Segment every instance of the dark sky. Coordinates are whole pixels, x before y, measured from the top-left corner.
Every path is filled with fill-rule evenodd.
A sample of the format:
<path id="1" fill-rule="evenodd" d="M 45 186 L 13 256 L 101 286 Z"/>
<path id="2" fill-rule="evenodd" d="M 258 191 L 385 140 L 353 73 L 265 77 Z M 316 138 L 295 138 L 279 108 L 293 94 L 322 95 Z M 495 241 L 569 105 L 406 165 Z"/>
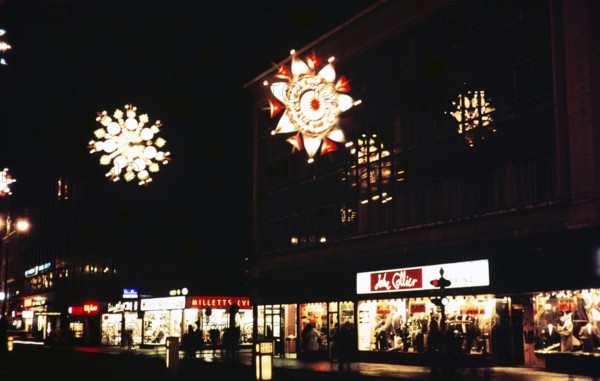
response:
<path id="1" fill-rule="evenodd" d="M 85 196 L 90 205 L 80 212 L 95 223 L 113 226 L 120 232 L 106 239 L 128 245 L 143 245 L 149 258 L 168 252 L 177 269 L 198 266 L 208 254 L 216 266 L 221 255 L 239 257 L 250 247 L 251 217 L 251 121 L 250 94 L 242 85 L 286 57 L 292 48 L 300 48 L 373 3 L 373 0 L 308 1 L 154 0 L 0 0 L 0 27 L 8 30 L 4 38 L 13 48 L 3 55 L 9 65 L 0 68 L 0 166 L 9 166 L 18 181 L 11 203 L 28 206 L 45 188 L 38 184 L 39 174 L 49 168 L 75 168 L 86 175 L 87 187 L 79 187 L 95 194 Z M 165 124 L 160 135 L 165 138 L 173 160 L 158 173 L 149 187 L 141 188 L 132 183 L 111 183 L 102 176 L 109 168 L 98 164 L 99 155 L 89 155 L 87 145 L 97 127 L 96 113 L 105 110 L 111 113 L 129 103 L 136 105 L 140 113 L 148 113 L 151 121 L 159 119 Z"/>

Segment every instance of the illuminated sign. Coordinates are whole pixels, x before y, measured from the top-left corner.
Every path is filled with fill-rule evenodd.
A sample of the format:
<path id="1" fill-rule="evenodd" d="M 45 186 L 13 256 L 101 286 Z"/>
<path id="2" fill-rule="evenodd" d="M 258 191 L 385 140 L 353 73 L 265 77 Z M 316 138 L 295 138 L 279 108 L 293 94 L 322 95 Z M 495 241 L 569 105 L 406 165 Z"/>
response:
<path id="1" fill-rule="evenodd" d="M 118 303 L 114 304 L 108 303 L 107 310 L 108 313 L 116 313 L 128 311 L 133 311 L 137 310 L 137 301 L 127 301 L 123 302 L 119 301 Z"/>
<path id="2" fill-rule="evenodd" d="M 31 306 L 35 307 L 36 306 L 42 306 L 46 304 L 46 299 L 38 298 L 36 298 L 31 301 Z"/>
<path id="3" fill-rule="evenodd" d="M 83 306 L 70 306 L 68 309 L 68 313 L 71 315 L 83 315 L 84 313 L 84 311 Z"/>
<path id="4" fill-rule="evenodd" d="M 430 290 L 436 289 L 429 281 L 434 279 L 438 279 L 440 275 L 439 269 L 444 268 L 444 277 L 452 282 L 450 288 L 457 288 L 489 286 L 489 269 L 488 260 L 480 260 L 475 261 L 408 268 L 394 269 L 360 273 L 357 274 L 357 294 L 369 294 L 373 293 Z"/>
<path id="5" fill-rule="evenodd" d="M 265 342 L 261 342 L 260 344 L 259 353 L 264 354 L 270 354 L 274 353 L 273 348 L 273 342 L 271 341 L 267 341 Z"/>
<path id="6" fill-rule="evenodd" d="M 72 315 L 95 315 L 99 314 L 100 308 L 99 303 L 97 302 L 90 302 L 86 303 L 82 306 L 72 306 L 68 308 L 68 313 Z"/>
<path id="7" fill-rule="evenodd" d="M 132 288 L 128 289 L 126 288 L 124 289 L 123 290 L 123 298 L 126 299 L 138 298 L 138 291 L 136 288 Z"/>
<path id="8" fill-rule="evenodd" d="M 62 314 L 59 312 L 55 312 L 42 311 L 38 312 L 35 312 L 35 315 L 38 316 L 59 316 Z"/>
<path id="9" fill-rule="evenodd" d="M 141 299 L 141 311 L 161 310 L 184 309 L 186 301 L 184 296 L 177 296 L 173 297 L 156 298 L 148 299 Z"/>
<path id="10" fill-rule="evenodd" d="M 426 311 L 426 305 L 423 303 L 414 303 L 410 305 L 410 312 L 411 314 L 418 313 L 425 313 Z"/>
<path id="11" fill-rule="evenodd" d="M 34 267 L 25 271 L 24 273 L 26 277 L 37 275 L 38 273 L 48 269 L 51 267 L 51 262 L 47 262 L 47 263 L 40 265 Z"/>
<path id="12" fill-rule="evenodd" d="M 91 302 L 83 305 L 83 308 L 84 314 L 89 315 L 95 315 L 99 313 L 99 304 L 96 302 Z"/>
<path id="13" fill-rule="evenodd" d="M 190 308 L 200 308 L 204 307 L 219 308 L 228 308 L 234 304 L 237 304 L 240 309 L 251 309 L 250 299 L 247 297 L 230 297 L 226 296 L 204 297 L 192 296 L 188 298 L 188 302 L 187 306 Z"/>

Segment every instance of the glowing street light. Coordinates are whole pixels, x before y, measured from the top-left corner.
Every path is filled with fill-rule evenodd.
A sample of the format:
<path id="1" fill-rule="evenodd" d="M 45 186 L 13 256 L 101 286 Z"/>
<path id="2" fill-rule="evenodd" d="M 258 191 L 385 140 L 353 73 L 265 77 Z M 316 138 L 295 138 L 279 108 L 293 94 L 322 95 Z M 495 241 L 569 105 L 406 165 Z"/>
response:
<path id="1" fill-rule="evenodd" d="M 7 312 L 6 308 L 8 300 L 10 299 L 10 293 L 8 289 L 8 276 L 9 254 L 9 249 L 10 239 L 16 232 L 27 232 L 30 228 L 29 220 L 23 219 L 17 219 L 15 226 L 16 229 L 13 229 L 13 224 L 10 215 L 8 215 L 5 220 L 0 220 L 0 229 L 5 227 L 5 234 L 2 240 L 4 248 L 3 275 L 3 290 L 2 311 L 3 318 L 6 318 Z"/>
<path id="2" fill-rule="evenodd" d="M 105 153 L 100 157 L 100 165 L 112 165 L 111 169 L 105 174 L 113 181 L 118 181 L 122 175 L 127 182 L 137 179 L 139 185 L 146 185 L 152 181 L 150 173 L 159 171 L 160 164 L 165 165 L 170 161 L 170 152 L 162 150 L 166 143 L 164 139 L 156 136 L 163 124 L 158 120 L 148 127 L 149 118 L 147 114 L 136 115 L 137 108 L 129 103 L 125 108 L 125 112 L 119 109 L 115 110 L 111 118 L 105 110 L 100 113 L 96 119 L 102 126 L 94 132 L 97 139 L 89 142 L 90 154 L 101 152 Z"/>

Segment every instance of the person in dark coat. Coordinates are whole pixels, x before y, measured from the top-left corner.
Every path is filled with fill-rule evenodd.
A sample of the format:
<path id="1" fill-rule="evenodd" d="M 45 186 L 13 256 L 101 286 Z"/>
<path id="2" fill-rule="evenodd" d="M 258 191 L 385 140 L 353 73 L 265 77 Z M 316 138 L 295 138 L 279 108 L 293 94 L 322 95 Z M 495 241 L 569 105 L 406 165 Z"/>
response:
<path id="1" fill-rule="evenodd" d="M 338 351 L 339 371 L 344 371 L 344 364 L 348 370 L 350 370 L 350 365 L 352 357 L 356 342 L 355 337 L 354 326 L 350 322 L 346 321 L 340 328 L 336 335 L 334 339 L 337 343 Z"/>
<path id="2" fill-rule="evenodd" d="M 183 334 L 182 339 L 182 344 L 185 354 L 185 358 L 188 359 L 195 358 L 195 354 L 196 350 L 194 340 L 193 331 L 194 333 L 193 327 L 192 325 L 188 325 L 188 331 Z"/>

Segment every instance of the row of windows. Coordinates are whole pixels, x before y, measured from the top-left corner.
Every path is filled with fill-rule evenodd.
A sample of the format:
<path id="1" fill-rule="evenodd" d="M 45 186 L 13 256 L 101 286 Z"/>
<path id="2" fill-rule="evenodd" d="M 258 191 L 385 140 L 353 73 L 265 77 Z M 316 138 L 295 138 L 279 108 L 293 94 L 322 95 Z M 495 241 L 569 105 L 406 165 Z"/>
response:
<path id="1" fill-rule="evenodd" d="M 542 152 L 520 160 L 486 167 L 472 167 L 435 181 L 405 186 L 392 185 L 387 193 L 377 198 L 361 199 L 356 191 L 353 198 L 338 198 L 341 194 L 322 188 L 318 191 L 307 192 L 311 185 L 295 187 L 294 192 L 276 194 L 278 200 L 273 200 L 265 211 L 262 243 L 282 247 L 323 242 L 335 239 L 433 223 L 454 221 L 464 218 L 517 210 L 534 206 L 544 205 L 556 199 L 556 185 L 554 156 L 552 152 Z M 304 208 L 307 198 L 317 195 L 318 201 Z"/>

